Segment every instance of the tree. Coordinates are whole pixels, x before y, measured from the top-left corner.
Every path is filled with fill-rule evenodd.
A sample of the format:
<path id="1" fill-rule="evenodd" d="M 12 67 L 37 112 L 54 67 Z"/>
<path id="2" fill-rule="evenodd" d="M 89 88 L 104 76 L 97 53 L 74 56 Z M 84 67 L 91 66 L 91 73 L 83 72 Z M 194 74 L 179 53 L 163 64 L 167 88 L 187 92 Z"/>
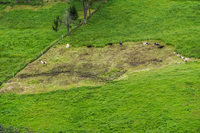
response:
<path id="1" fill-rule="evenodd" d="M 105 3 L 108 1 L 104 0 L 104 4 Z"/>
<path id="2" fill-rule="evenodd" d="M 91 15 L 91 11 L 90 11 L 92 4 L 93 6 L 94 0 L 89 0 L 88 6 L 89 12 L 89 17 Z"/>
<path id="3" fill-rule="evenodd" d="M 66 10 L 66 14 L 65 12 L 64 16 L 62 20 L 62 22 L 67 28 L 67 34 L 69 37 L 69 32 L 70 24 L 75 20 L 78 18 L 78 13 L 75 6 L 73 5 L 71 6 L 70 7 L 70 8 Z"/>
<path id="4" fill-rule="evenodd" d="M 91 15 L 90 8 L 94 1 L 95 0 L 82 0 L 83 9 L 84 13 L 84 23 L 87 23 L 87 9 L 89 9 L 89 15 Z"/>
<path id="5" fill-rule="evenodd" d="M 66 10 L 66 12 L 63 18 L 62 22 L 66 27 L 67 25 L 67 34 L 69 37 L 69 32 L 70 24 L 72 23 L 72 19 L 68 10 Z"/>
<path id="6" fill-rule="evenodd" d="M 72 20 L 74 20 L 78 19 L 78 13 L 74 4 L 71 6 L 70 5 L 69 11 L 69 15 L 70 15 Z"/>
<path id="7" fill-rule="evenodd" d="M 83 9 L 84 13 L 84 23 L 87 23 L 87 1 L 89 0 L 82 0 Z"/>
<path id="8" fill-rule="evenodd" d="M 54 21 L 54 25 L 52 26 L 53 30 L 55 30 L 57 32 L 60 25 L 61 25 L 61 21 L 59 17 L 58 15 Z"/>

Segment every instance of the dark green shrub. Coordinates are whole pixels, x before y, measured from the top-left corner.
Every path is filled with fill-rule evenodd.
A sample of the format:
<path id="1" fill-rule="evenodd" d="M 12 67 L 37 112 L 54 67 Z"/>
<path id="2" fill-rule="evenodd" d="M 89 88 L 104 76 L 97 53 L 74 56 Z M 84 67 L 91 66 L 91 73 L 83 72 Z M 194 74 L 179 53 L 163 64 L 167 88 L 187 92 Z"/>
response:
<path id="1" fill-rule="evenodd" d="M 60 19 L 58 15 L 54 21 L 54 25 L 52 26 L 53 30 L 55 30 L 57 33 L 59 26 L 60 26 L 62 21 Z"/>
<path id="2" fill-rule="evenodd" d="M 69 12 L 70 15 L 72 20 L 74 20 L 78 19 L 78 13 L 76 8 L 74 4 L 71 6 L 70 5 Z"/>

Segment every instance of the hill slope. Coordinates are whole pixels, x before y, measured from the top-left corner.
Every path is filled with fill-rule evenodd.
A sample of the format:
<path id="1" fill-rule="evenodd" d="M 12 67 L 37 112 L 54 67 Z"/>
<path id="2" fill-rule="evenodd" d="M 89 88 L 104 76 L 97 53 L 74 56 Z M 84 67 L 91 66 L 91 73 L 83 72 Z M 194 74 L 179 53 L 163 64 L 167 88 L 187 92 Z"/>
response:
<path id="1" fill-rule="evenodd" d="M 57 33 L 52 30 L 52 24 L 57 15 L 62 16 L 66 7 L 66 3 L 58 3 L 51 6 L 37 7 L 33 7 L 30 9 L 23 9 L 26 6 L 22 6 L 21 5 L 22 9 L 19 9 L 14 6 L 12 10 L 7 11 L 3 9 L 0 12 L 0 35 L 1 33 L 0 40 L 0 65 L 1 63 L 0 72 L 0 83 L 7 81 L 11 76 L 12 78 L 13 73 L 15 74 L 24 67 L 26 64 L 35 59 L 40 55 L 42 50 L 59 37 L 66 32 L 64 29 Z M 36 8 L 38 10 L 32 10 Z M 10 6 L 7 7 L 10 8 Z"/>
<path id="2" fill-rule="evenodd" d="M 149 45 L 145 45 L 141 42 L 134 43 L 132 42 L 125 42 L 122 47 L 118 44 L 115 44 L 101 48 L 89 48 L 85 47 L 73 48 L 71 45 L 69 49 L 66 48 L 66 45 L 62 45 L 56 46 L 52 48 L 44 55 L 40 58 L 34 62 L 28 65 L 25 69 L 21 71 L 13 78 L 3 85 L 3 87 L 0 91 L 0 93 L 11 92 L 22 94 L 23 93 L 38 93 L 61 89 L 67 89 L 83 85 L 87 86 L 104 84 L 110 81 L 117 80 L 121 76 L 130 72 L 137 71 L 155 69 L 165 66 L 170 64 L 183 63 L 182 59 L 174 54 L 173 53 L 174 48 L 169 46 L 164 46 L 162 42 L 158 42 L 165 47 L 160 50 L 157 46 L 153 46 L 153 40 Z M 42 64 L 39 60 L 47 61 L 47 65 Z"/>
<path id="3" fill-rule="evenodd" d="M 185 1 L 153 0 L 155 1 L 145 0 L 110 0 L 92 19 L 88 21 L 88 24 L 73 32 L 71 36 L 67 38 L 51 49 L 48 53 L 41 57 L 41 59 L 49 60 L 47 66 L 42 66 L 38 60 L 31 64 L 14 78 L 8 82 L 25 83 L 25 87 L 34 86 L 36 92 L 44 92 L 47 90 L 52 92 L 37 94 L 0 94 L 0 122 L 6 126 L 11 125 L 18 127 L 30 127 L 32 130 L 42 132 L 144 132 L 200 132 L 200 83 L 200 61 L 184 63 L 180 58 L 172 54 L 173 48 L 167 46 L 163 49 L 158 49 L 152 46 L 153 41 L 148 39 L 161 39 L 165 42 L 158 41 L 163 45 L 167 43 L 173 44 L 180 53 L 199 58 L 198 48 L 198 40 L 197 35 L 199 34 L 198 15 L 199 1 Z M 90 87 L 85 86 L 64 90 L 50 91 L 60 85 L 64 85 L 60 89 L 67 89 L 66 80 L 66 76 L 61 70 L 68 71 L 69 66 L 75 65 L 74 70 L 81 70 L 102 78 L 101 72 L 108 67 L 98 67 L 91 71 L 86 69 L 88 64 L 92 64 L 89 68 L 93 65 L 101 65 L 100 59 L 107 61 L 115 69 L 102 76 L 109 82 L 100 86 Z M 122 70 L 116 67 L 121 60 L 126 65 L 123 69 L 133 68 L 116 82 L 111 77 Z M 100 46 L 104 46 L 109 42 L 116 42 L 115 46 L 89 49 L 85 47 L 74 48 L 77 46 L 89 45 Z M 143 40 L 151 42 L 151 45 L 145 47 L 141 42 L 137 43 L 131 42 L 127 44 L 127 40 L 132 41 Z M 147 59 L 157 59 L 156 54 L 163 59 L 162 64 Z M 137 69 L 129 66 L 136 61 L 140 64 Z M 56 80 L 58 76 L 51 75 L 53 71 L 61 72 L 61 76 Z M 155 68 L 144 71 L 140 71 L 146 65 Z M 70 79 L 75 81 L 82 76 L 78 72 L 78 76 Z M 65 49 L 66 43 L 70 43 L 70 50 Z M 119 40 L 125 42 L 123 47 L 118 44 Z M 144 56 L 136 58 L 135 53 L 139 53 Z M 125 62 L 118 54 L 119 53 L 126 59 Z M 87 73 L 80 73 L 84 76 L 88 76 Z M 93 78 L 89 79 L 96 85 Z M 198 18 L 192 21 L 192 17 Z M 123 52 L 121 48 L 126 47 Z M 192 39 L 193 43 L 187 43 L 191 41 Z M 139 71 L 137 72 L 133 71 L 134 69 Z M 166 63 L 165 59 L 169 60 Z M 70 61 L 70 64 L 65 63 Z M 94 58 L 96 62 L 92 61 Z"/>
<path id="4" fill-rule="evenodd" d="M 192 1 L 184 0 L 186 1 L 160 0 L 125 0 L 109 0 L 107 4 L 93 17 L 93 19 L 89 20 L 89 24 L 82 27 L 72 34 L 71 37 L 67 38 L 62 42 L 69 42 L 74 45 L 77 46 L 87 45 L 102 46 L 110 42 L 117 43 L 120 41 L 157 40 L 163 40 L 166 44 L 170 44 L 174 46 L 176 51 L 186 56 L 191 57 L 200 58 L 200 40 L 199 36 L 200 32 L 200 16 L 199 18 L 200 10 L 200 1 Z"/>
<path id="5" fill-rule="evenodd" d="M 66 90 L 61 90 L 42 94 L 28 95 L 22 95 L 8 94 L 0 95 L 0 123 L 7 125 L 13 125 L 16 127 L 30 127 L 31 130 L 42 132 L 57 132 L 61 131 L 66 132 L 191 132 L 198 133 L 200 130 L 200 97 L 200 85 L 199 83 L 200 63 L 188 63 L 190 64 L 173 65 L 160 69 L 148 71 L 132 73 L 128 79 L 109 83 L 105 85 L 97 87 L 83 87 Z"/>

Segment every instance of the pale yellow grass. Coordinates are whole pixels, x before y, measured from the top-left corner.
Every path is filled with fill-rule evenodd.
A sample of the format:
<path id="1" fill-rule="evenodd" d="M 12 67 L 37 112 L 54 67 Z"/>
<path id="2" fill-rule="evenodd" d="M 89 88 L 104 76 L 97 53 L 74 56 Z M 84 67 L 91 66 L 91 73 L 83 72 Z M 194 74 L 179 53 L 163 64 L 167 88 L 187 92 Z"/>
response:
<path id="1" fill-rule="evenodd" d="M 28 5 L 20 5 L 8 6 L 3 10 L 7 12 L 14 10 L 31 10 L 36 11 L 40 9 L 48 9 L 53 8 L 51 7 L 59 2 L 55 2 L 51 0 L 48 0 L 48 3 L 47 0 L 44 0 L 44 5 L 34 5 L 36 6 Z M 62 1 L 65 2 L 64 0 Z"/>

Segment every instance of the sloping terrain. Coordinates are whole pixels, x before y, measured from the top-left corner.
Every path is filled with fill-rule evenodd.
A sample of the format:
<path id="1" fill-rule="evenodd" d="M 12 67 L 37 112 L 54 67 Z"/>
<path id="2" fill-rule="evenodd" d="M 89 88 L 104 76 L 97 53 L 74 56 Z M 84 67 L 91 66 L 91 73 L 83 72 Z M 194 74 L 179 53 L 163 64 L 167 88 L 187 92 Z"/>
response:
<path id="1" fill-rule="evenodd" d="M 56 46 L 49 50 L 46 54 L 36 61 L 30 64 L 22 71 L 17 74 L 14 78 L 7 82 L 1 90 L 2 93 L 8 92 L 23 93 L 35 93 L 44 92 L 61 89 L 66 89 L 78 86 L 85 85 L 87 86 L 103 84 L 116 79 L 128 71 L 133 71 L 145 69 L 153 69 L 158 68 L 165 65 L 179 63 L 184 62 L 180 58 L 173 54 L 173 48 L 169 46 L 165 46 L 162 48 L 158 48 L 158 46 L 153 46 L 153 42 L 149 42 L 149 45 L 144 45 L 143 42 L 134 43 L 132 42 L 126 42 L 121 46 L 117 44 L 111 46 L 107 46 L 103 48 L 89 48 L 85 47 L 75 48 L 71 47 L 68 49 L 63 45 Z M 42 64 L 39 60 L 47 61 L 47 65 Z M 160 43 L 161 46 L 164 43 Z"/>
<path id="2" fill-rule="evenodd" d="M 11 0 L 16 4 L 9 5 L 11 4 L 3 5 L 5 4 L 0 4 L 0 37 L 0 85 L 9 79 L 18 72 L 24 68 L 27 64 L 36 59 L 41 55 L 41 51 L 46 51 L 54 42 L 56 40 L 60 39 L 62 35 L 66 35 L 67 28 L 62 25 L 57 33 L 52 28 L 53 23 L 54 19 L 58 16 L 62 19 L 64 15 L 66 9 L 69 4 L 64 0 L 59 0 L 55 2 L 54 0 L 43 1 L 42 6 L 41 4 L 33 6 L 36 1 L 32 1 L 31 3 L 15 3 L 15 0 Z M 77 26 L 81 22 L 83 18 L 81 3 L 76 1 L 75 4 L 79 13 L 79 19 L 71 25 L 70 30 Z M 100 2 L 95 2 L 91 8 L 91 13 L 103 2 L 99 1 Z M 29 5 L 22 5 L 27 4 Z"/>
<path id="3" fill-rule="evenodd" d="M 30 95 L 22 95 L 8 94 L 0 95 L 0 122 L 7 126 L 12 125 L 19 128 L 22 127 L 29 127 L 31 130 L 45 133 L 54 132 L 125 132 L 191 132 L 198 133 L 200 130 L 200 89 L 199 81 L 200 77 L 200 63 L 195 63 L 175 64 L 159 69 L 147 71 L 132 72 L 126 80 L 115 81 L 98 87 L 79 87 L 67 90 L 59 90 L 46 93 Z"/>
<path id="4" fill-rule="evenodd" d="M 175 54 L 173 54 L 174 50 L 185 57 L 192 57 L 199 58 L 199 5 L 199 1 L 177 0 L 125 0 L 107 0 L 108 2 L 87 23 L 73 32 L 70 37 L 65 38 L 34 62 L 30 64 L 13 78 L 2 85 L 0 97 L 0 123 L 6 126 L 12 125 L 18 128 L 28 127 L 32 130 L 38 132 L 129 132 L 189 132 L 200 133 L 200 66 L 199 59 L 191 59 L 187 63 Z M 160 49 L 151 44 L 157 42 L 165 47 Z M 143 45 L 143 40 L 149 42 L 149 45 Z M 70 43 L 70 49 L 66 48 L 66 43 Z M 46 61 L 47 65 L 42 64 L 39 60 Z M 119 41 L 123 41 L 123 46 L 119 46 Z M 115 43 L 111 46 L 105 46 L 109 43 Z M 88 45 L 96 46 L 97 47 L 87 48 Z"/>
<path id="5" fill-rule="evenodd" d="M 94 19 L 89 20 L 89 24 L 79 29 L 75 32 L 70 37 L 63 40 L 63 43 L 69 42 L 77 46 L 88 45 L 101 46 L 105 46 L 108 42 L 117 43 L 120 41 L 135 41 L 133 42 L 144 40 L 163 40 L 164 43 L 169 44 L 174 46 L 176 51 L 188 57 L 200 58 L 200 40 L 199 36 L 200 32 L 200 16 L 199 18 L 200 10 L 200 1 L 180 0 L 108 0 L 108 3 L 92 18 Z"/>
<path id="6" fill-rule="evenodd" d="M 16 4 L 11 10 L 5 10 L 11 6 L 4 7 L 6 8 L 0 10 L 0 66 L 1 64 L 0 71 L 0 84 L 6 81 L 13 76 L 13 72 L 15 74 L 22 69 L 29 63 L 33 60 L 40 56 L 41 52 L 51 44 L 55 40 L 63 34 L 66 33 L 64 29 L 56 33 L 52 28 L 53 20 L 58 16 L 62 16 L 65 11 L 66 7 L 66 3 L 57 3 L 50 6 L 37 6 L 30 8 L 32 6 L 19 6 L 24 8 L 18 9 Z"/>

